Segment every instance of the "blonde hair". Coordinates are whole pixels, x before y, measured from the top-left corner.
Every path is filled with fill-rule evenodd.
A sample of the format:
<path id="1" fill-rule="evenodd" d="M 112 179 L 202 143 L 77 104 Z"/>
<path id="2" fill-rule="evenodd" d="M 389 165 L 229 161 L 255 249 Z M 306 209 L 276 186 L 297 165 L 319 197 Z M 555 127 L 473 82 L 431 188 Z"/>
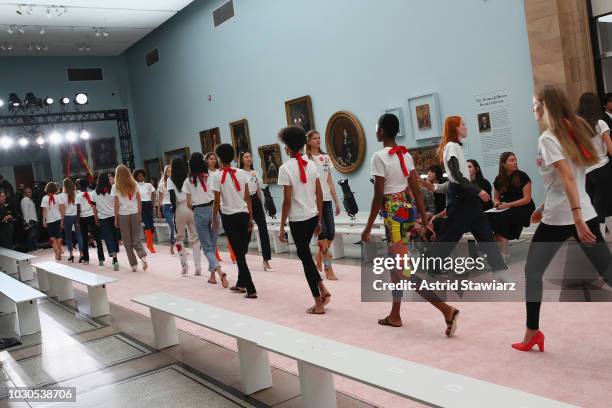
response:
<path id="1" fill-rule="evenodd" d="M 585 120 L 576 115 L 570 104 L 569 100 L 565 92 L 556 86 L 547 85 L 536 94 L 535 98 L 544 105 L 545 113 L 545 120 L 547 128 L 559 141 L 564 153 L 571 161 L 580 166 L 587 167 L 596 164 L 599 160 L 591 139 L 596 133 Z"/>
<path id="2" fill-rule="evenodd" d="M 160 183 L 164 183 L 162 185 L 165 187 L 167 187 L 167 178 L 169 178 L 170 177 L 166 177 L 166 173 L 170 168 L 171 170 L 171 164 L 170 166 L 169 164 L 164 166 L 160 179 Z"/>
<path id="3" fill-rule="evenodd" d="M 70 204 L 74 204 L 75 202 L 75 192 L 76 188 L 74 182 L 69 178 L 65 178 L 63 181 L 63 191 L 68 197 L 68 203 Z"/>
<path id="4" fill-rule="evenodd" d="M 115 188 L 118 194 L 122 196 L 135 196 L 137 189 L 137 184 L 130 171 L 128 167 L 124 165 L 120 165 L 116 168 L 115 175 Z"/>
<path id="5" fill-rule="evenodd" d="M 306 153 L 308 157 L 308 158 L 312 160 L 312 156 L 311 147 L 309 143 L 312 137 L 316 134 L 320 136 L 320 133 L 316 130 L 311 130 L 306 133 L 307 140 L 306 147 Z M 319 154 L 326 154 L 323 150 L 319 147 Z"/>

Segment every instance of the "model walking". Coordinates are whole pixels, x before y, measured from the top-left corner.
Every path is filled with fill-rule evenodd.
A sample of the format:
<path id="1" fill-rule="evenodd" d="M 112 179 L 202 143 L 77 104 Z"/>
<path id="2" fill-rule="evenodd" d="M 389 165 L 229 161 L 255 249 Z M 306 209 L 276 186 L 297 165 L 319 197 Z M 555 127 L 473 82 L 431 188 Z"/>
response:
<path id="1" fill-rule="evenodd" d="M 158 196 L 156 202 L 158 203 L 157 210 L 157 214 L 158 218 L 164 218 L 169 228 L 170 248 L 170 253 L 174 255 L 175 235 L 174 215 L 170 198 L 170 194 L 167 189 L 167 181 L 171 175 L 171 165 L 166 165 L 160 178 L 160 179 L 157 191 Z"/>
<path id="2" fill-rule="evenodd" d="M 301 260 L 308 285 L 315 302 L 315 305 L 307 309 L 307 314 L 324 314 L 326 305 L 331 301 L 331 295 L 323 283 L 320 274 L 312 257 L 309 244 L 314 234 L 319 234 L 321 229 L 322 205 L 322 192 L 316 165 L 311 160 L 305 160 L 301 152 L 307 141 L 306 134 L 301 127 L 290 126 L 281 130 L 278 137 L 285 145 L 286 153 L 291 157 L 279 168 L 278 184 L 283 186 L 283 196 L 282 213 L 279 234 L 280 241 L 286 242 L 285 233 L 285 224 L 289 219 L 289 226 L 297 251 L 298 256 Z"/>
<path id="3" fill-rule="evenodd" d="M 333 270 L 331 262 L 332 256 L 329 250 L 335 237 L 335 229 L 334 216 L 340 215 L 340 205 L 337 196 L 334 183 L 332 179 L 331 171 L 334 167 L 330 158 L 321 148 L 321 138 L 319 132 L 315 130 L 311 130 L 307 134 L 306 154 L 309 160 L 312 160 L 316 165 L 319 174 L 319 178 L 321 186 L 323 201 L 321 221 L 321 230 L 318 236 L 318 245 L 319 249 L 316 260 L 316 264 L 319 271 L 324 270 L 327 279 L 332 280 L 338 280 Z M 334 212 L 333 204 L 336 207 Z"/>
<path id="4" fill-rule="evenodd" d="M 94 215 L 97 221 L 101 234 L 106 246 L 108 254 L 112 259 L 112 264 L 115 271 L 119 271 L 119 263 L 117 257 L 119 250 L 119 244 L 117 230 L 115 223 L 115 209 L 114 211 L 115 198 L 111 193 L 112 187 L 109 181 L 109 174 L 105 172 L 99 175 L 95 191 L 91 200 L 95 204 L 94 209 Z"/>
<path id="5" fill-rule="evenodd" d="M 79 193 L 77 197 L 77 205 L 80 216 L 79 220 L 83 243 L 83 264 L 89 264 L 89 248 L 88 241 L 90 230 L 96 243 L 99 266 L 103 266 L 105 261 L 104 252 L 101 239 L 101 235 L 94 209 L 95 205 L 88 190 L 88 183 L 86 179 L 79 179 L 77 182 Z"/>
<path id="6" fill-rule="evenodd" d="M 76 233 L 77 246 L 79 251 L 79 258 L 78 262 L 82 264 L 83 258 L 83 240 L 80 231 L 78 220 L 79 219 L 76 198 L 76 188 L 74 182 L 68 178 L 63 179 L 63 192 L 59 195 L 60 211 L 62 217 L 62 221 L 61 225 L 64 230 L 64 237 L 66 245 L 68 249 L 69 257 L 67 260 L 70 262 L 74 262 L 73 252 L 74 248 L 73 238 L 74 238 L 73 232 Z"/>
<path id="7" fill-rule="evenodd" d="M 46 186 L 44 190 L 46 194 L 42 199 L 41 203 L 42 213 L 43 225 L 47 230 L 50 242 L 55 254 L 55 259 L 59 261 L 62 259 L 62 238 L 61 223 L 62 217 L 60 210 L 59 197 L 57 197 L 58 189 L 57 185 L 50 181 Z"/>
<path id="8" fill-rule="evenodd" d="M 257 226 L 260 239 L 262 254 L 264 271 L 273 271 L 269 263 L 271 259 L 271 251 L 270 242 L 266 219 L 261 197 L 262 197 L 261 187 L 261 177 L 253 168 L 253 158 L 250 152 L 245 151 L 240 153 L 239 160 L 239 168 L 246 172 L 248 179 L 248 184 L 253 212 L 253 218 Z"/>
<path id="9" fill-rule="evenodd" d="M 145 182 L 145 176 L 146 174 L 144 169 L 137 169 L 133 171 L 133 176 L 137 183 L 139 192 L 141 197 L 141 210 L 142 224 L 143 222 L 147 249 L 152 253 L 156 253 L 154 246 L 154 209 L 156 196 L 155 195 L 155 189 L 151 183 Z"/>
<path id="10" fill-rule="evenodd" d="M 116 183 L 112 186 L 111 193 L 114 199 L 115 226 L 120 229 L 121 235 L 131 268 L 132 272 L 136 272 L 138 263 L 136 255 L 141 259 L 143 271 L 147 271 L 148 265 L 146 259 L 146 253 L 140 239 L 141 233 L 141 199 L 137 184 L 129 170 L 125 165 L 119 165 L 116 170 L 114 179 Z"/>

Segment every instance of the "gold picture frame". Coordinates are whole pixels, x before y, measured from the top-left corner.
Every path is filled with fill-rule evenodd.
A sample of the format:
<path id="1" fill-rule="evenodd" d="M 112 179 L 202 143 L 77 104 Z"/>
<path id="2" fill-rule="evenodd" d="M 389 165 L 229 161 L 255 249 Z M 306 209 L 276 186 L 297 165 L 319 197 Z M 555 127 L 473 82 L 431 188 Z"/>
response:
<path id="1" fill-rule="evenodd" d="M 278 143 L 258 147 L 258 152 L 260 157 L 260 161 L 262 169 L 262 179 L 265 184 L 273 184 L 277 183 L 278 177 L 278 172 L 282 163 L 282 161 L 280 145 Z"/>
<path id="2" fill-rule="evenodd" d="M 300 97 L 285 102 L 286 117 L 288 126 L 301 126 L 306 132 L 315 129 L 314 122 L 311 99 L 309 95 Z"/>
<path id="3" fill-rule="evenodd" d="M 331 159 L 337 171 L 346 174 L 351 173 L 358 169 L 364 160 L 366 147 L 365 134 L 362 126 L 356 116 L 349 112 L 345 111 L 340 111 L 333 114 L 327 123 L 325 140 L 327 152 Z"/>
<path id="4" fill-rule="evenodd" d="M 252 152 L 248 123 L 247 119 L 240 119 L 242 120 L 234 121 L 229 123 L 231 133 L 232 143 L 235 150 L 235 161 L 238 161 L 238 159 L 240 152 L 245 151 Z"/>
<path id="5" fill-rule="evenodd" d="M 167 164 L 171 164 L 172 159 L 176 157 L 180 157 L 184 159 L 186 163 L 188 162 L 190 154 L 190 148 L 188 147 L 182 147 L 184 148 L 175 149 L 164 153 L 164 162 L 167 166 Z"/>
<path id="6" fill-rule="evenodd" d="M 201 152 L 205 155 L 210 152 L 214 152 L 216 146 L 221 144 L 220 131 L 219 127 L 209 129 L 200 131 L 199 134 L 201 146 Z"/>
<path id="7" fill-rule="evenodd" d="M 145 175 L 146 181 L 149 182 L 152 176 L 159 179 L 162 173 L 164 166 L 160 158 L 149 159 L 144 161 L 144 165 Z"/>

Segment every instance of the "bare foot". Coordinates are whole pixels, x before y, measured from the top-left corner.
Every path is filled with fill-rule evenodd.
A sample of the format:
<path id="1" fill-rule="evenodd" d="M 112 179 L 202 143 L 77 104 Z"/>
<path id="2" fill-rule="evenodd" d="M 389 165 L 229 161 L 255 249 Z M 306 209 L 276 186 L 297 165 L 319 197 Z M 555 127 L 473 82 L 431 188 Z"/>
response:
<path id="1" fill-rule="evenodd" d="M 217 283 L 216 279 L 214 275 L 212 275 L 208 280 L 207 282 L 211 284 L 217 284 Z"/>
<path id="2" fill-rule="evenodd" d="M 307 309 L 306 313 L 309 314 L 325 314 L 325 310 L 323 306 L 320 306 L 316 305 Z"/>

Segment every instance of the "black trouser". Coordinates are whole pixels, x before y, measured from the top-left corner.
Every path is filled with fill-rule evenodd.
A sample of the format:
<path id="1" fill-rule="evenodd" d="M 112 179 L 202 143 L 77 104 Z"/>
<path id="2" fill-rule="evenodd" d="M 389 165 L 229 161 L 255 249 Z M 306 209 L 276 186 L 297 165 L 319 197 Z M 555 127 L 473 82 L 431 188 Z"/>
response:
<path id="1" fill-rule="evenodd" d="M 25 239 L 26 246 L 28 251 L 33 251 L 37 249 L 38 247 L 37 243 L 38 235 L 38 229 L 39 227 L 38 222 L 32 221 L 30 224 L 30 228 L 26 233 L 26 241 Z"/>
<path id="2" fill-rule="evenodd" d="M 525 269 L 526 281 L 526 292 L 527 328 L 538 331 L 541 302 L 543 291 L 543 274 L 556 253 L 566 240 L 573 236 L 578 241 L 581 248 L 607 284 L 612 286 L 612 255 L 601 234 L 597 217 L 587 221 L 588 227 L 597 239 L 598 243 L 593 245 L 585 245 L 580 243 L 575 225 L 569 225 L 559 226 L 540 223 L 537 228 L 530 245 Z M 544 245 L 536 245 L 539 243 L 548 243 Z"/>
<path id="3" fill-rule="evenodd" d="M 235 286 L 247 289 L 248 295 L 257 293 L 246 261 L 246 254 L 248 249 L 248 245 L 250 240 L 248 231 L 249 213 L 240 212 L 235 214 L 227 215 L 221 214 L 221 219 L 224 230 L 227 236 L 236 258 L 238 269 L 238 280 Z"/>
<path id="4" fill-rule="evenodd" d="M 605 223 L 605 219 L 608 213 L 608 209 L 610 204 L 609 202 L 611 195 L 609 189 L 609 181 L 612 174 L 612 165 L 610 162 L 602 167 L 601 167 L 590 172 L 586 175 L 586 190 L 597 213 L 598 217 L 598 221 L 601 225 Z"/>
<path id="5" fill-rule="evenodd" d="M 439 242 L 457 243 L 466 232 L 471 232 L 478 243 L 485 243 L 480 247 L 487 256 L 487 260 L 493 271 L 502 270 L 507 269 L 500 250 L 499 245 L 487 244 L 486 243 L 495 243 L 492 230 L 485 213 L 482 209 L 482 200 L 477 196 L 473 196 L 464 192 L 460 185 L 453 183 L 449 183 L 449 189 L 447 207 L 448 216 L 444 231 L 438 238 Z M 435 245 L 435 255 L 431 254 L 432 257 L 437 257 L 444 258 L 450 254 L 454 248 L 454 245 Z"/>
<path id="6" fill-rule="evenodd" d="M 323 205 L 321 213 L 321 231 L 318 237 L 318 240 L 326 240 L 333 241 L 335 237 L 335 233 L 334 212 L 333 207 L 331 201 L 323 201 Z"/>
<path id="7" fill-rule="evenodd" d="M 253 214 L 253 218 L 258 227 L 259 234 L 261 246 L 263 260 L 268 262 L 271 258 L 271 251 L 270 242 L 265 215 L 262 203 L 258 195 L 254 194 L 250 196 L 251 198 Z M 251 238 L 251 233 L 249 231 L 249 242 Z"/>
<path id="8" fill-rule="evenodd" d="M 14 228 L 12 222 L 0 222 L 0 246 L 5 248 L 12 249 L 14 244 L 13 241 L 13 232 Z"/>
<path id="9" fill-rule="evenodd" d="M 88 217 L 80 217 L 79 223 L 83 241 L 83 246 L 82 250 L 83 254 L 83 259 L 89 262 L 89 253 L 88 236 L 90 230 L 94 237 L 96 243 L 97 249 L 98 260 L 103 261 L 105 260 L 101 237 L 101 233 L 100 228 L 96 225 L 95 221 L 95 217 L 93 215 Z"/>
<path id="10" fill-rule="evenodd" d="M 318 222 L 318 216 L 304 221 L 294 222 L 289 222 L 290 231 L 297 249 L 297 253 L 303 265 L 304 272 L 313 297 L 319 297 L 320 293 L 318 284 L 322 280 L 312 257 L 309 245 Z"/>

